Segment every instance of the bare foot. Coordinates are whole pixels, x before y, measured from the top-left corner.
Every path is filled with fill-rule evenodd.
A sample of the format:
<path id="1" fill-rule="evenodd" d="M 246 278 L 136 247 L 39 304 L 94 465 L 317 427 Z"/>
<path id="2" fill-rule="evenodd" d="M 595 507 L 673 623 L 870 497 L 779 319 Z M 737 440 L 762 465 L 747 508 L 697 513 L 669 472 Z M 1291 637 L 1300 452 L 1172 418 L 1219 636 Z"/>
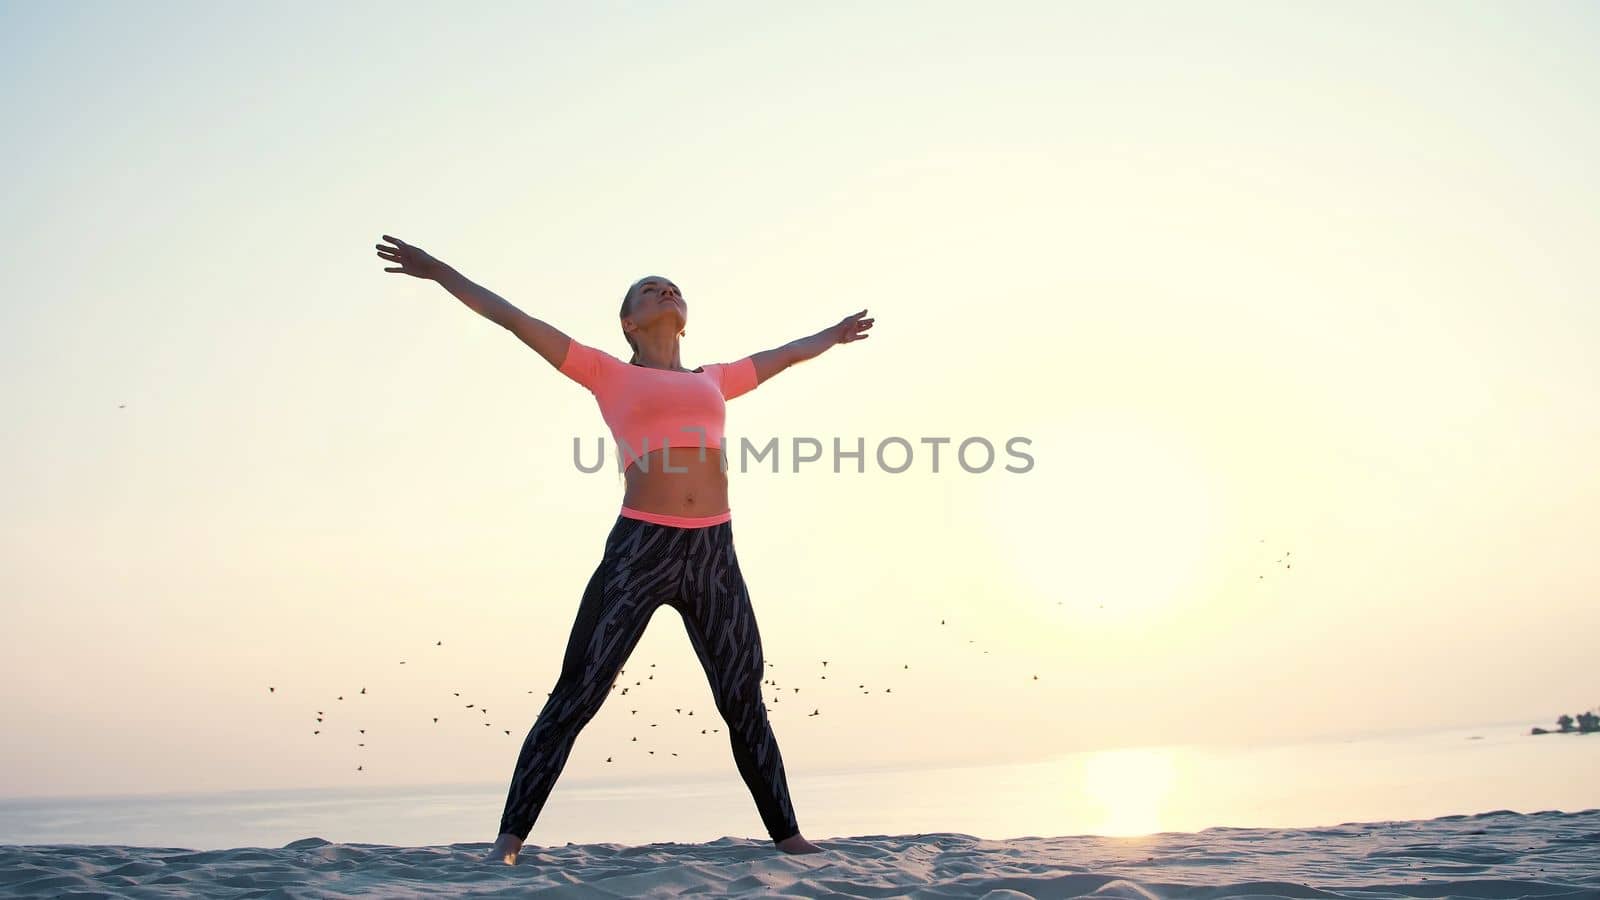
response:
<path id="1" fill-rule="evenodd" d="M 502 862 L 507 865 L 516 865 L 518 855 L 524 841 L 515 835 L 502 833 L 496 841 L 493 847 L 483 858 L 483 862 Z"/>
<path id="2" fill-rule="evenodd" d="M 799 833 L 775 844 L 777 848 L 787 853 L 798 854 L 823 852 L 823 849 L 811 843 Z"/>

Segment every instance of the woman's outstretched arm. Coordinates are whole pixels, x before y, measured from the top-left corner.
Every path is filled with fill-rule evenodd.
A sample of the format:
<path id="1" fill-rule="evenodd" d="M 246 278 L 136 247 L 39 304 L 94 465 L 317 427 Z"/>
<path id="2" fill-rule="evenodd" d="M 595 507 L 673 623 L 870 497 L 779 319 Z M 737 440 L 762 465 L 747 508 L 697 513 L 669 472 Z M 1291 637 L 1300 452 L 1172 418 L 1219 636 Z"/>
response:
<path id="1" fill-rule="evenodd" d="M 834 345 L 867 338 L 866 330 L 871 328 L 874 320 L 870 318 L 863 318 L 868 310 L 847 316 L 837 324 L 805 337 L 797 339 L 774 349 L 759 352 L 751 355 L 755 366 L 758 384 L 797 363 L 817 356 Z"/>
<path id="2" fill-rule="evenodd" d="M 553 326 L 529 315 L 490 290 L 473 282 L 448 265 L 428 254 L 420 248 L 384 234 L 383 239 L 395 246 L 376 245 L 378 257 L 399 265 L 385 268 L 386 272 L 406 274 L 427 280 L 435 281 L 475 312 L 510 331 L 559 370 L 564 360 L 571 338 Z"/>

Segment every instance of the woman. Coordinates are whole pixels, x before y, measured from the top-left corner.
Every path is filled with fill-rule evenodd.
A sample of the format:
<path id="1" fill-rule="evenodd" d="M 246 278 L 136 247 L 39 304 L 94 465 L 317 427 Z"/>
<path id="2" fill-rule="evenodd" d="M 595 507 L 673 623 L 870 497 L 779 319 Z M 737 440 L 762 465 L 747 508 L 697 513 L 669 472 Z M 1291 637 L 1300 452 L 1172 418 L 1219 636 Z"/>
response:
<path id="1" fill-rule="evenodd" d="M 764 661 L 755 618 L 734 549 L 726 477 L 720 454 L 726 401 L 749 391 L 795 363 L 815 357 L 833 345 L 866 338 L 873 321 L 862 310 L 817 333 L 730 363 L 683 369 L 679 356 L 688 310 L 679 288 L 667 278 L 645 277 L 625 293 L 620 314 L 623 333 L 634 352 L 628 363 L 577 341 L 471 281 L 417 247 L 384 234 L 378 256 L 397 265 L 383 270 L 434 280 L 476 312 L 513 333 L 566 376 L 591 390 L 624 458 L 626 486 L 621 511 L 606 540 L 603 555 L 584 592 L 556 684 L 522 745 L 499 826 L 500 835 L 486 859 L 513 865 L 579 733 L 600 708 L 653 613 L 662 603 L 677 609 L 705 671 L 719 712 L 726 724 L 735 761 L 776 847 L 788 853 L 821 852 L 802 836 L 789 798 L 782 759 L 761 698 Z"/>

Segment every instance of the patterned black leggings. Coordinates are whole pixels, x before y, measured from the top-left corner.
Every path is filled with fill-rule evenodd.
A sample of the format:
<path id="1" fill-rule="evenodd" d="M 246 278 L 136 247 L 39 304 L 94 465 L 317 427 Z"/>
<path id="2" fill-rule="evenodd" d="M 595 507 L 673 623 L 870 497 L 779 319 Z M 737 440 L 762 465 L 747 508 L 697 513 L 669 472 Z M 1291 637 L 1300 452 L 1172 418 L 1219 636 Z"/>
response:
<path id="1" fill-rule="evenodd" d="M 520 750 L 498 830 L 526 840 L 582 728 L 597 714 L 654 612 L 662 603 L 677 609 L 707 675 L 717 708 L 726 724 L 735 763 L 755 801 L 766 830 L 775 843 L 799 833 L 778 744 L 768 720 L 761 690 L 765 664 L 757 625 L 735 553 L 731 521 L 700 527 L 676 527 L 620 516 L 606 539 L 603 557 L 586 587 L 567 645 L 559 678 Z"/>

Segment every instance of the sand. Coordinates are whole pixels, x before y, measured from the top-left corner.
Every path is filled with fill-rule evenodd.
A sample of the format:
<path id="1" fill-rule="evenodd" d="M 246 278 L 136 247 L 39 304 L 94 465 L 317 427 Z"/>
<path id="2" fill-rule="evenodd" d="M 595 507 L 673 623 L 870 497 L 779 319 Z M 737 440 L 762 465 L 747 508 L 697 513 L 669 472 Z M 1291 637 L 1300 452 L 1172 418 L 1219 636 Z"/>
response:
<path id="1" fill-rule="evenodd" d="M 526 845 L 516 866 L 484 862 L 488 841 L 425 847 L 399 847 L 304 838 L 280 847 L 199 851 L 176 848 L 60 845 L 0 847 L 0 895 L 51 897 L 539 897 L 1040 897 L 1203 898 L 1232 897 L 1555 897 L 1600 900 L 1600 811 L 1523 813 L 1501 811 L 1420 821 L 1349 824 L 1317 829 L 1219 828 L 1127 838 L 1088 836 L 983 839 L 960 833 L 812 838 L 825 853 L 786 855 L 763 839 L 726 837 L 704 843 Z"/>

